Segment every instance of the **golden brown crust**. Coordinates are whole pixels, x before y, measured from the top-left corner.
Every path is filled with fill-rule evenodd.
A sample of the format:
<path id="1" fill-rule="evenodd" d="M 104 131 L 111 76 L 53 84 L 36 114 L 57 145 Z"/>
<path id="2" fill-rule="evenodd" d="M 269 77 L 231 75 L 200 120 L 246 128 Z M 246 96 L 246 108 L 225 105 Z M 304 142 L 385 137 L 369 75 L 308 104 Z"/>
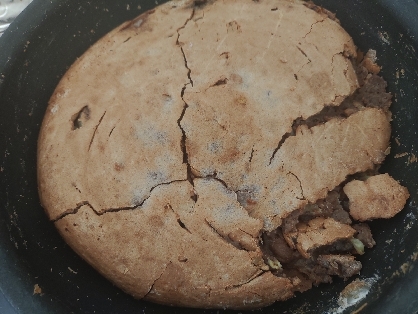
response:
<path id="1" fill-rule="evenodd" d="M 169 2 L 122 25 L 104 37 L 83 55 L 64 76 L 51 99 L 43 122 L 38 144 L 38 179 L 41 202 L 50 218 L 72 248 L 112 282 L 135 297 L 166 304 L 193 307 L 249 309 L 268 305 L 278 300 L 284 300 L 307 287 L 297 276 L 279 277 L 273 274 L 260 249 L 261 232 L 275 229 L 292 211 L 323 198 L 349 175 L 372 168 L 383 161 L 388 144 L 390 131 L 388 115 L 379 109 L 364 108 L 347 118 L 337 117 L 309 128 L 302 125 L 291 135 L 292 125 L 299 119 L 307 119 L 327 106 L 337 106 L 359 87 L 352 63 L 356 49 L 350 37 L 326 11 L 311 10 L 298 0 L 270 0 L 260 1 L 219 0 L 195 5 L 190 1 Z M 300 251 L 308 256 L 311 249 L 352 235 L 354 229 L 344 225 L 343 235 L 321 231 L 320 238 L 307 244 L 302 233 L 296 237 Z M 324 221 L 322 230 L 334 231 L 342 226 L 331 219 Z M 311 239 L 317 230 L 313 226 L 305 235 Z"/>

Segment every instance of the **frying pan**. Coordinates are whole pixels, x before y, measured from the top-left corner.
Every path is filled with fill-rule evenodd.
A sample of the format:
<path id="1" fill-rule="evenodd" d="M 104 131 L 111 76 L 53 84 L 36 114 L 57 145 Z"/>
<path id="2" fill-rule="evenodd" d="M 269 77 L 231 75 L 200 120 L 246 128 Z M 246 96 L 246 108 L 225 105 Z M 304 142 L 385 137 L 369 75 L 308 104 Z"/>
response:
<path id="1" fill-rule="evenodd" d="M 48 100 L 59 80 L 72 63 L 93 43 L 116 26 L 156 6 L 157 0 L 98 0 L 89 2 L 84 0 L 35 0 L 12 24 L 0 39 L 0 313 L 219 313 L 224 311 L 171 308 L 133 299 L 116 288 L 76 255 L 59 236 L 52 223 L 48 221 L 38 199 L 36 177 L 36 150 L 38 133 Z M 418 269 L 416 260 L 418 256 L 418 164 L 413 156 L 418 156 L 418 89 L 418 2 L 410 0 L 352 0 L 348 1 L 316 0 L 316 4 L 321 5 L 336 13 L 343 27 L 351 34 L 359 48 L 366 52 L 370 47 L 378 51 L 378 64 L 383 66 L 381 73 L 388 83 L 388 88 L 393 94 L 393 128 L 390 154 L 380 171 L 389 173 L 409 189 L 411 196 L 404 210 L 392 219 L 375 221 L 370 224 L 377 245 L 360 258 L 364 266 L 359 278 L 373 281 L 369 294 L 344 313 L 360 309 L 365 313 L 418 313 Z M 290 300 L 256 311 L 260 313 L 329 313 L 338 307 L 337 300 L 339 294 L 349 281 L 336 279 L 332 285 L 321 285 Z"/>

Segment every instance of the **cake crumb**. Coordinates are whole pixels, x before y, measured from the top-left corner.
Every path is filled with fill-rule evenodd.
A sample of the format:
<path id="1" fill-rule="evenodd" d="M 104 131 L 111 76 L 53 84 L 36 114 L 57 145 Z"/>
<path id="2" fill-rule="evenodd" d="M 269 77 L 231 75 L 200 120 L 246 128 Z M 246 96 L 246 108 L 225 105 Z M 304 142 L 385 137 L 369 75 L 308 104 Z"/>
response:
<path id="1" fill-rule="evenodd" d="M 375 50 L 370 49 L 366 54 L 361 64 L 367 69 L 370 73 L 377 74 L 380 72 L 381 68 L 380 66 L 376 64 L 377 57 L 376 52 Z"/>
<path id="2" fill-rule="evenodd" d="M 379 30 L 378 35 L 382 42 L 384 42 L 384 43 L 389 45 L 391 44 L 389 36 L 387 32 L 380 32 Z"/>
<path id="3" fill-rule="evenodd" d="M 42 294 L 42 290 L 38 284 L 35 284 L 34 287 L 33 295 L 38 294 Z"/>
<path id="4" fill-rule="evenodd" d="M 418 161 L 418 159 L 415 154 L 411 153 L 411 154 L 408 159 L 408 164 L 410 164 Z"/>
<path id="5" fill-rule="evenodd" d="M 409 197 L 409 194 L 406 188 L 400 185 L 397 181 L 387 174 L 382 174 L 370 177 L 364 181 L 354 180 L 346 184 L 343 189 L 349 200 L 349 208 L 350 214 L 355 220 L 364 221 L 379 218 L 390 218 L 396 215 L 405 205 L 406 201 Z"/>
<path id="6" fill-rule="evenodd" d="M 68 267 L 68 270 L 73 273 L 76 274 L 78 274 L 78 272 L 74 271 L 72 268 Z"/>
<path id="7" fill-rule="evenodd" d="M 397 154 L 393 157 L 396 158 L 400 158 L 408 155 L 408 153 L 406 152 L 398 154 Z"/>
<path id="8" fill-rule="evenodd" d="M 376 275 L 374 278 L 356 279 L 347 285 L 340 294 L 337 303 L 339 307 L 332 309 L 329 313 L 335 314 L 342 313 L 348 308 L 353 306 L 357 304 L 367 296 L 371 289 L 373 284 L 375 283 L 378 278 Z M 358 313 L 367 306 L 367 302 L 360 307 L 351 313 Z"/>

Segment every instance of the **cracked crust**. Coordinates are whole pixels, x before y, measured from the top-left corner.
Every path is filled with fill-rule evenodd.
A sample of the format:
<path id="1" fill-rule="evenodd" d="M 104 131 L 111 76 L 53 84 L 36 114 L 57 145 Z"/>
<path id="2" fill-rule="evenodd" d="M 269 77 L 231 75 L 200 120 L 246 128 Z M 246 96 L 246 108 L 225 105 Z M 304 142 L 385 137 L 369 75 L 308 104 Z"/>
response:
<path id="1" fill-rule="evenodd" d="M 330 275 L 351 276 L 362 267 L 351 255 L 316 254 L 324 246 L 337 247 L 340 239 L 350 241 L 359 230 L 348 225 L 351 221 L 342 206 L 335 216 L 350 222 L 337 221 L 332 217 L 316 217 L 304 225 L 298 224 L 296 216 L 291 232 L 279 230 L 283 221 L 291 221 L 292 215 L 322 200 L 351 175 L 369 170 L 382 163 L 389 144 L 390 128 L 390 94 L 385 93 L 385 82 L 374 74 L 377 70 L 373 53 L 357 65 L 356 47 L 331 12 L 300 0 L 268 0 L 260 1 L 219 0 L 215 1 L 171 1 L 122 25 L 104 37 L 79 58 L 62 79 L 50 101 L 42 126 L 38 148 L 38 178 L 40 199 L 49 217 L 72 248 L 106 277 L 134 297 L 171 305 L 191 307 L 248 309 L 261 307 L 293 296 L 295 291 L 303 291 L 325 280 L 318 277 L 312 267 L 324 272 L 326 281 L 331 281 Z M 284 251 L 279 261 L 274 257 L 275 249 L 266 256 L 261 238 L 278 244 Z M 367 225 L 358 237 L 373 241 Z M 292 264 L 295 259 L 300 265 L 283 271 L 281 262 Z M 269 230 L 272 240 L 265 237 Z"/>
<path id="2" fill-rule="evenodd" d="M 264 219 L 264 226 L 266 230 L 272 231 L 281 224 L 281 220 L 295 210 L 305 205 L 309 202 L 314 203 L 319 199 L 324 198 L 328 192 L 343 182 L 348 175 L 372 169 L 375 164 L 381 163 L 384 156 L 384 152 L 388 146 L 390 134 L 390 125 L 385 113 L 378 109 L 369 108 L 356 113 L 345 119 L 332 119 L 327 123 L 309 128 L 303 125 L 297 129 L 295 136 L 289 137 L 277 153 L 271 165 L 261 168 L 252 168 L 238 189 L 242 191 L 250 187 L 255 191 L 246 207 L 253 217 Z M 349 141 L 348 136 L 357 139 L 354 141 Z M 267 186 L 265 182 L 270 182 Z"/>
<path id="3" fill-rule="evenodd" d="M 339 24 L 313 11 L 298 2 L 284 1 L 261 4 L 247 3 L 239 5 L 239 13 L 229 14 L 235 11 L 236 1 L 218 1 L 204 9 L 204 18 L 188 23 L 181 34 L 183 49 L 194 83 L 193 88 L 185 89 L 184 100 L 190 106 L 180 124 L 187 134 L 186 143 L 191 164 L 204 175 L 215 172 L 235 191 L 242 180 L 238 176 L 245 176 L 246 172 L 236 170 L 257 166 L 264 167 L 269 161 L 282 135 L 289 131 L 294 120 L 300 117 L 306 118 L 322 110 L 325 105 L 338 105 L 359 86 L 351 61 L 345 55 L 347 51 L 355 56 L 355 48 L 350 37 Z M 257 21 L 257 28 L 253 27 L 252 18 L 267 15 Z M 198 141 L 203 136 L 207 137 L 208 141 Z M 319 41 L 322 47 L 316 47 Z M 280 76 L 280 85 L 276 82 Z M 250 153 L 252 161 L 249 165 Z M 243 45 L 243 41 L 250 44 Z"/>
<path id="4" fill-rule="evenodd" d="M 38 148 L 38 181 L 41 200 L 50 218 L 54 220 L 86 201 L 99 213 L 115 208 L 130 207 L 141 204 L 150 194 L 153 187 L 168 182 L 187 179 L 182 151 L 179 145 L 182 134 L 174 117 L 179 117 L 183 111 L 184 103 L 180 95 L 181 88 L 188 82 L 183 57 L 176 46 L 177 35 L 176 31 L 190 15 L 191 10 L 183 7 L 169 9 L 170 14 L 164 9 L 142 15 L 132 23 L 126 23 L 104 37 L 77 60 L 61 81 L 50 101 L 42 127 Z M 82 122 L 82 126 L 74 129 L 73 117 L 85 107 L 89 108 L 89 114 Z M 172 47 L 172 51 L 166 51 L 167 47 Z"/>
<path id="5" fill-rule="evenodd" d="M 140 208 L 97 215 L 89 206 L 82 206 L 76 214 L 66 216 L 54 223 L 73 249 L 101 273 L 135 297 L 172 305 L 211 307 L 257 307 L 270 304 L 278 298 L 283 299 L 292 295 L 290 279 L 278 278 L 268 281 L 261 280 L 259 276 L 270 278 L 271 274 L 263 274 L 256 262 L 261 255 L 259 247 L 255 246 L 256 252 L 242 248 L 244 242 L 236 241 L 239 246 L 233 245 L 230 235 L 234 230 L 241 231 L 246 241 L 256 238 L 261 230 L 261 222 L 250 217 L 247 212 L 240 207 L 233 195 L 216 180 L 199 179 L 195 184 L 196 191 L 199 195 L 199 200 L 195 203 L 189 196 L 193 187 L 187 182 L 179 182 L 158 187 Z M 213 192 L 223 199 L 219 202 L 213 200 Z M 228 295 L 237 297 L 232 303 L 228 302 Z M 270 291 L 273 284 L 280 284 L 277 290 Z M 204 220 L 211 221 L 211 227 L 203 222 Z M 254 293 L 258 294 L 254 300 Z"/>

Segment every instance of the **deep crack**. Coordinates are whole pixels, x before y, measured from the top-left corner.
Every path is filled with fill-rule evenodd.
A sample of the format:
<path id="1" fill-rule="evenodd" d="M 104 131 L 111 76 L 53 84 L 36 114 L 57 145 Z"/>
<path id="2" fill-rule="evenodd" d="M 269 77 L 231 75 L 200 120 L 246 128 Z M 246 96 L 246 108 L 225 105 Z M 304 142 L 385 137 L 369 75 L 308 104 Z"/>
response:
<path id="1" fill-rule="evenodd" d="M 90 204 L 88 201 L 83 201 L 79 203 L 78 203 L 75 208 L 64 211 L 61 215 L 51 221 L 54 222 L 54 223 L 69 215 L 74 214 L 76 214 L 79 210 L 82 207 L 86 205 L 89 206 L 94 212 L 94 209 Z"/>
<path id="2" fill-rule="evenodd" d="M 151 188 L 149 193 L 151 194 L 152 191 L 156 188 L 160 186 L 167 185 L 169 185 L 173 183 L 180 182 L 184 182 L 187 180 L 172 180 L 172 181 L 160 183 L 156 185 Z M 148 196 L 145 200 L 141 202 L 141 206 L 142 205 L 144 201 L 148 199 L 148 198 L 152 195 Z"/>
<path id="3" fill-rule="evenodd" d="M 298 122 L 301 118 L 299 117 L 293 121 L 291 131 L 284 134 L 278 144 L 276 148 L 275 148 L 269 161 L 269 164 L 270 166 L 276 154 L 282 146 L 286 140 L 288 138 L 291 136 L 295 136 L 296 132 L 297 126 L 299 126 Z"/>
<path id="4" fill-rule="evenodd" d="M 174 181 L 160 183 L 152 187 L 149 192 L 149 195 L 145 198 L 138 204 L 131 206 L 103 209 L 98 211 L 87 201 L 83 201 L 77 204 L 75 208 L 67 210 L 56 218 L 51 221 L 53 222 L 57 222 L 57 221 L 62 219 L 69 215 L 76 214 L 77 214 L 80 208 L 85 205 L 89 206 L 93 211 L 96 215 L 100 216 L 106 214 L 106 213 L 123 211 L 130 210 L 134 210 L 138 208 L 141 208 L 146 201 L 151 197 L 152 193 L 153 190 L 158 187 L 164 185 L 168 185 L 177 182 L 185 182 L 188 180 L 172 180 Z"/>
<path id="5" fill-rule="evenodd" d="M 191 77 L 191 69 L 189 68 L 187 60 L 183 49 L 182 44 L 179 40 L 180 36 L 180 31 L 185 28 L 190 20 L 192 20 L 195 13 L 195 8 L 193 8 L 190 16 L 181 27 L 177 29 L 177 36 L 176 45 L 179 46 L 183 56 L 185 66 L 188 71 L 187 76 L 192 87 L 193 87 L 193 81 Z"/>
<path id="6" fill-rule="evenodd" d="M 189 160 L 189 158 L 186 145 L 186 135 L 185 131 L 181 125 L 181 121 L 183 118 L 185 114 L 186 110 L 189 106 L 188 105 L 184 100 L 182 95 L 183 102 L 184 102 L 184 106 L 181 115 L 177 121 L 177 123 L 182 133 L 182 136 L 180 144 L 181 149 L 183 153 L 183 163 L 186 164 L 187 170 L 187 179 L 193 187 L 194 185 L 194 177 Z M 187 84 L 183 87 L 182 92 L 182 94 L 183 94 Z"/>
<path id="7" fill-rule="evenodd" d="M 125 207 L 111 208 L 102 210 L 99 212 L 93 209 L 95 213 L 99 216 L 103 215 L 107 213 L 119 212 L 122 211 L 133 210 L 138 208 L 142 206 L 143 204 L 149 197 L 147 197 L 141 204 L 132 206 Z"/>
<path id="8" fill-rule="evenodd" d="M 182 112 L 177 122 L 178 125 L 182 133 L 182 136 L 180 144 L 181 149 L 183 153 L 183 162 L 187 167 L 187 179 L 193 187 L 194 185 L 194 178 L 193 174 L 189 160 L 189 156 L 187 151 L 186 140 L 187 139 L 185 131 L 181 125 L 181 122 L 184 116 L 186 111 L 189 106 L 184 99 L 184 94 L 186 89 L 189 84 L 193 87 L 193 81 L 191 77 L 191 70 L 188 66 L 187 60 L 183 49 L 182 45 L 179 40 L 180 36 L 180 30 L 184 29 L 188 23 L 193 17 L 195 13 L 195 9 L 194 7 L 190 16 L 181 27 L 177 29 L 177 35 L 176 45 L 180 47 L 181 52 L 183 56 L 185 66 L 188 71 L 187 75 L 189 82 L 183 85 L 180 95 L 183 101 L 184 105 Z M 195 193 L 191 198 L 196 202 L 197 200 L 197 195 Z"/>
<path id="9" fill-rule="evenodd" d="M 391 95 L 385 91 L 386 85 L 383 79 L 375 75 L 363 78 L 357 75 L 361 87 L 348 96 L 337 106 L 331 105 L 327 105 L 319 112 L 305 119 L 299 117 L 293 121 L 291 131 L 284 134 L 273 152 L 268 165 L 271 165 L 277 153 L 288 138 L 296 135 L 296 130 L 302 125 L 306 125 L 308 129 L 325 123 L 333 119 L 345 119 L 366 107 L 379 108 L 386 109 L 390 104 Z M 375 98 L 381 98 L 381 101 L 376 102 Z M 355 68 L 362 66 L 360 65 L 355 65 Z"/>
<path id="10" fill-rule="evenodd" d="M 182 52 L 185 64 L 185 66 L 188 70 L 187 76 L 192 87 L 193 87 L 193 81 L 191 77 L 191 70 L 188 66 L 187 60 L 185 56 L 185 54 L 183 48 L 184 47 L 180 47 L 181 52 Z"/>

